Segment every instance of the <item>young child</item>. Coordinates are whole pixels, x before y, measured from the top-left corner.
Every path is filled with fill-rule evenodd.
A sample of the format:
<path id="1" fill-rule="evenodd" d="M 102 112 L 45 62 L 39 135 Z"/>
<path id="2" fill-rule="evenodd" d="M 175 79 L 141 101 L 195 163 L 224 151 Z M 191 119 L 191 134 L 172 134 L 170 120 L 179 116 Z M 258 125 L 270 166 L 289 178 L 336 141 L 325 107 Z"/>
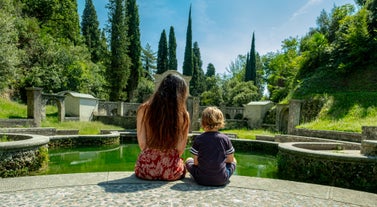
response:
<path id="1" fill-rule="evenodd" d="M 228 136 L 219 132 L 218 130 L 224 127 L 224 118 L 222 113 L 217 107 L 207 107 L 202 113 L 201 124 L 205 132 L 197 136 L 190 150 L 193 155 L 193 158 L 190 157 L 186 159 L 186 167 L 187 169 L 198 184 L 212 186 L 219 186 L 227 184 L 236 167 L 236 160 L 234 157 L 235 150 Z"/>

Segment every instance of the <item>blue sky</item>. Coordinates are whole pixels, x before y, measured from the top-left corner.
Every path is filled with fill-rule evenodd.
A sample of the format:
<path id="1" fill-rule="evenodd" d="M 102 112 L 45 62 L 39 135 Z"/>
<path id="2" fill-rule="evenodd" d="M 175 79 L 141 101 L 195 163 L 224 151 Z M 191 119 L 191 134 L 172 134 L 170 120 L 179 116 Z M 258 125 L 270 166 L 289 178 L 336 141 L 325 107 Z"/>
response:
<path id="1" fill-rule="evenodd" d="M 290 37 L 300 37 L 306 34 L 310 28 L 316 26 L 316 20 L 322 10 L 330 12 L 334 5 L 339 6 L 349 3 L 354 5 L 354 0 L 231 0 L 136 0 L 139 7 L 141 41 L 143 48 L 148 43 L 151 45 L 153 50 L 157 53 L 158 44 L 162 30 L 165 29 L 168 36 L 170 26 L 174 27 L 177 44 L 178 72 L 182 72 L 182 68 L 184 53 L 189 8 L 192 4 L 192 22 L 193 42 L 198 42 L 203 63 L 203 69 L 205 73 L 209 62 L 214 64 L 217 73 L 221 74 L 226 73 L 226 69 L 230 64 L 240 54 L 245 54 L 250 50 L 251 44 L 252 33 L 255 32 L 255 43 L 256 51 L 261 55 L 271 52 L 275 52 L 281 49 L 281 42 Z M 96 9 L 101 28 L 107 24 L 108 14 L 106 7 L 108 0 L 92 0 Z M 78 7 L 80 18 L 85 4 L 85 0 L 78 0 Z"/>

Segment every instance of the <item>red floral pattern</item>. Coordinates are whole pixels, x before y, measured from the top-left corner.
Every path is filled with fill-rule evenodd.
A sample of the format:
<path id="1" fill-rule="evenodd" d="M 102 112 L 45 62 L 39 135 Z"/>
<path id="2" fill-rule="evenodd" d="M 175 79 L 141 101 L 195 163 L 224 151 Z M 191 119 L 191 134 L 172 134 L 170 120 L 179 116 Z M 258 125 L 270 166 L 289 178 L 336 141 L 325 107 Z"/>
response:
<path id="1" fill-rule="evenodd" d="M 135 172 L 136 176 L 143 179 L 154 180 L 177 180 L 181 178 L 185 175 L 186 171 L 183 159 L 179 157 L 179 153 L 176 149 L 170 150 L 147 149 L 142 151 L 139 156 L 135 166 Z"/>

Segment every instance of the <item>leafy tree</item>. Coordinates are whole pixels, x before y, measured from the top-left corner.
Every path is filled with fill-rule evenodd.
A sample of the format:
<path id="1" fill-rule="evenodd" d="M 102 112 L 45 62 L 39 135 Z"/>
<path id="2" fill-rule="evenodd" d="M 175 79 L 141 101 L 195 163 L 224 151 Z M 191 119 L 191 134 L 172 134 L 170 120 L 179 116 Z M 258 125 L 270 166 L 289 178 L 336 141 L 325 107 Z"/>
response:
<path id="1" fill-rule="evenodd" d="M 231 78 L 233 79 L 227 80 L 223 86 L 223 93 L 224 93 L 223 97 L 227 99 L 224 100 L 226 106 L 235 107 L 241 107 L 245 104 L 249 103 L 251 101 L 256 101 L 259 99 L 258 88 L 251 81 L 247 82 L 239 81 L 235 78 Z"/>
<path id="2" fill-rule="evenodd" d="M 213 64 L 211 63 L 209 63 L 207 67 L 207 70 L 205 75 L 206 77 L 210 77 L 215 76 L 216 70 Z"/>
<path id="3" fill-rule="evenodd" d="M 127 99 L 128 101 L 132 99 L 134 90 L 136 90 L 141 74 L 142 70 L 141 61 L 141 49 L 142 51 L 140 40 L 139 19 L 138 8 L 135 0 L 126 0 L 126 14 L 127 34 L 127 38 L 129 42 L 128 51 L 128 55 L 130 58 L 131 63 L 130 70 L 130 76 L 129 76 L 126 90 L 127 92 Z"/>
<path id="4" fill-rule="evenodd" d="M 136 95 L 135 95 L 133 100 L 132 101 L 137 103 L 141 103 L 145 101 L 153 94 L 154 90 L 154 83 L 150 79 L 143 77 L 140 78 L 140 83 L 139 83 L 136 91 Z"/>
<path id="5" fill-rule="evenodd" d="M 243 71 L 246 65 L 246 63 L 247 57 L 244 55 L 238 55 L 236 59 L 233 61 L 231 61 L 230 65 L 226 68 L 227 72 L 231 74 L 231 77 L 236 77 L 237 75 L 237 79 L 240 81 L 243 81 L 244 79 L 244 71 Z"/>
<path id="6" fill-rule="evenodd" d="M 200 49 L 197 42 L 194 43 L 193 54 L 193 73 L 192 78 L 190 82 L 190 91 L 191 95 L 195 96 L 199 96 L 205 89 L 205 82 L 204 73 L 202 67 L 202 62 L 200 53 Z"/>
<path id="7" fill-rule="evenodd" d="M 300 47 L 300 51 L 302 55 L 303 59 L 302 67 L 300 67 L 300 70 L 297 77 L 301 79 L 307 76 L 312 74 L 319 69 L 322 64 L 328 60 L 329 54 L 326 54 L 329 44 L 327 38 L 322 34 L 318 32 L 315 32 L 314 34 L 306 36 L 307 37 L 302 38 Z"/>
<path id="8" fill-rule="evenodd" d="M 349 52 L 344 54 L 342 58 L 343 62 L 338 67 L 338 72 L 348 72 L 356 68 L 375 63 L 375 57 L 377 57 L 375 54 L 377 51 L 375 46 L 377 46 L 376 41 L 371 38 L 372 34 L 368 32 L 368 15 L 366 10 L 362 9 L 356 15 L 346 17 L 340 27 L 338 34 L 338 41 L 339 47 L 335 49 L 347 48 Z"/>
<path id="9" fill-rule="evenodd" d="M 168 52 L 167 39 L 165 30 L 163 30 L 161 34 L 159 43 L 158 47 L 157 62 L 157 74 L 161 74 L 168 70 Z"/>
<path id="10" fill-rule="evenodd" d="M 220 84 L 221 81 L 219 76 L 212 75 L 214 76 L 206 76 L 205 79 L 206 85 L 206 89 L 200 96 L 200 105 L 205 106 L 222 106 L 224 102 L 223 97 L 223 92 L 221 87 Z"/>
<path id="11" fill-rule="evenodd" d="M 174 27 L 172 26 L 170 27 L 169 36 L 168 53 L 169 53 L 168 62 L 168 69 L 171 70 L 177 70 L 178 64 L 177 62 L 176 51 L 177 46 L 176 41 L 174 30 Z"/>
<path id="12" fill-rule="evenodd" d="M 43 25 L 47 24 L 50 19 L 52 19 L 53 16 L 56 9 L 56 7 L 59 2 L 58 0 L 21 0 L 21 1 L 25 6 L 21 8 L 23 9 L 23 13 L 30 17 L 34 17 L 37 18 L 41 25 Z"/>
<path id="13" fill-rule="evenodd" d="M 369 33 L 374 37 L 376 37 L 377 33 L 377 1 L 375 0 L 366 0 L 366 8 L 368 12 L 368 18 L 367 20 Z"/>
<path id="14" fill-rule="evenodd" d="M 156 57 L 156 52 L 154 52 L 149 44 L 147 43 L 145 47 L 142 51 L 142 57 L 141 55 L 142 60 L 142 64 L 144 71 L 144 75 L 142 76 L 150 80 L 153 80 L 153 76 L 156 72 L 156 67 L 157 69 L 156 62 L 157 58 Z"/>
<path id="15" fill-rule="evenodd" d="M 354 11 L 353 5 L 348 4 L 338 7 L 334 7 L 331 14 L 331 23 L 336 26 L 330 27 L 332 34 L 328 39 L 328 41 L 331 47 L 327 51 L 331 51 L 329 55 L 325 54 L 324 57 L 328 57 L 330 60 L 329 61 L 324 60 L 322 63 L 326 62 L 332 64 L 330 65 L 334 70 L 335 72 L 342 73 L 346 72 L 350 67 L 349 63 L 350 63 L 348 58 L 349 54 L 352 49 L 348 43 L 344 35 L 347 31 L 350 24 L 348 16 L 351 16 Z M 324 63 L 319 65 L 325 65 Z M 327 52 L 323 50 L 322 50 L 322 51 Z M 335 61 L 330 61 L 333 60 Z"/>
<path id="16" fill-rule="evenodd" d="M 330 19 L 330 25 L 328 26 L 328 30 L 329 30 L 327 38 L 330 43 L 333 43 L 337 38 L 337 33 L 339 30 L 340 26 L 345 18 L 350 15 L 354 12 L 354 6 L 350 4 L 347 4 L 342 6 L 333 8 L 330 14 L 331 18 Z"/>
<path id="17" fill-rule="evenodd" d="M 51 35 L 55 38 L 60 39 L 64 42 L 67 39 L 75 44 L 78 44 L 80 40 L 80 31 L 79 18 L 77 10 L 77 0 L 67 0 L 63 1 L 55 0 L 20 0 L 26 5 L 23 7 L 25 14 L 31 17 L 35 17 L 39 20 L 40 26 L 43 30 Z"/>
<path id="18" fill-rule="evenodd" d="M 370 37 L 369 53 L 367 54 L 372 54 L 372 55 L 371 59 L 375 60 L 377 57 L 377 1 L 375 0 L 368 0 L 366 5 L 367 13 L 367 22 L 368 30 Z"/>
<path id="19" fill-rule="evenodd" d="M 18 33 L 16 29 L 17 20 L 16 11 L 11 0 L 4 0 L 0 2 L 0 40 L 1 38 L 0 45 L 0 93 L 9 87 L 14 80 L 15 82 L 16 71 L 18 66 L 20 62 L 20 56 L 21 54 L 17 47 L 18 37 Z"/>
<path id="20" fill-rule="evenodd" d="M 17 83 L 17 87 L 22 90 L 26 87 L 34 86 L 43 88 L 44 91 L 50 93 L 55 93 L 60 91 L 69 90 L 91 94 L 101 98 L 106 97 L 104 93 L 104 87 L 105 81 L 102 75 L 104 68 L 99 65 L 94 64 L 90 59 L 90 54 L 85 46 L 77 46 L 77 45 L 58 42 L 49 34 L 45 34 L 40 36 L 35 36 L 23 49 L 27 55 L 23 57 L 21 65 L 22 70 L 19 74 L 19 78 L 20 82 Z"/>
<path id="21" fill-rule="evenodd" d="M 282 51 L 275 53 L 269 53 L 262 58 L 263 66 L 264 73 L 264 77 L 267 83 L 267 88 L 269 92 L 270 100 L 275 102 L 279 102 L 283 100 L 289 93 L 290 89 L 295 88 L 294 81 L 298 71 L 301 64 L 301 58 L 298 54 L 299 48 L 299 43 L 297 38 L 290 38 L 283 41 L 283 46 Z"/>
<path id="22" fill-rule="evenodd" d="M 128 79 L 130 74 L 130 66 L 131 64 L 130 59 L 127 54 L 128 46 L 128 41 L 126 36 L 127 32 L 127 28 L 125 22 L 125 12 L 123 4 L 123 0 L 110 0 L 108 6 L 109 10 L 110 36 L 110 46 L 111 50 L 110 59 L 110 64 L 107 70 L 107 79 L 109 83 L 110 87 L 110 93 L 109 97 L 111 101 L 125 100 L 127 94 L 124 92 L 126 88 Z"/>
<path id="23" fill-rule="evenodd" d="M 183 75 L 190 76 L 194 75 L 193 74 L 193 60 L 192 41 L 192 35 L 191 16 L 191 6 L 190 6 L 188 22 L 187 30 L 186 35 L 186 43 L 184 56 L 183 69 Z"/>
<path id="24" fill-rule="evenodd" d="M 87 46 L 91 54 L 91 58 L 93 62 L 98 62 L 101 58 L 101 35 L 99 27 L 99 23 L 94 5 L 93 4 L 92 0 L 86 0 L 85 3 L 85 8 L 84 8 L 82 16 L 81 29 L 84 39 L 85 43 Z"/>

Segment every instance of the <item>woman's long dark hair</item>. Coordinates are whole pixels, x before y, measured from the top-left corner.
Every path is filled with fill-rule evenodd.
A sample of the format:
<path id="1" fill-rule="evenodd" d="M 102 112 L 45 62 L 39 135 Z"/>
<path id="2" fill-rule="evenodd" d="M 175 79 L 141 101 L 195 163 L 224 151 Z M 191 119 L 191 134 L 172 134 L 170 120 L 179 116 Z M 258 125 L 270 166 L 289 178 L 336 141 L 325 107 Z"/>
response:
<path id="1" fill-rule="evenodd" d="M 145 104 L 145 113 L 143 117 L 143 123 L 146 126 L 147 146 L 151 148 L 162 149 L 173 149 L 177 146 L 178 140 L 184 137 L 182 132 L 184 125 L 189 123 L 189 117 L 187 116 L 186 103 L 188 93 L 187 85 L 184 79 L 176 75 L 169 74 L 161 82 L 157 90 Z"/>

